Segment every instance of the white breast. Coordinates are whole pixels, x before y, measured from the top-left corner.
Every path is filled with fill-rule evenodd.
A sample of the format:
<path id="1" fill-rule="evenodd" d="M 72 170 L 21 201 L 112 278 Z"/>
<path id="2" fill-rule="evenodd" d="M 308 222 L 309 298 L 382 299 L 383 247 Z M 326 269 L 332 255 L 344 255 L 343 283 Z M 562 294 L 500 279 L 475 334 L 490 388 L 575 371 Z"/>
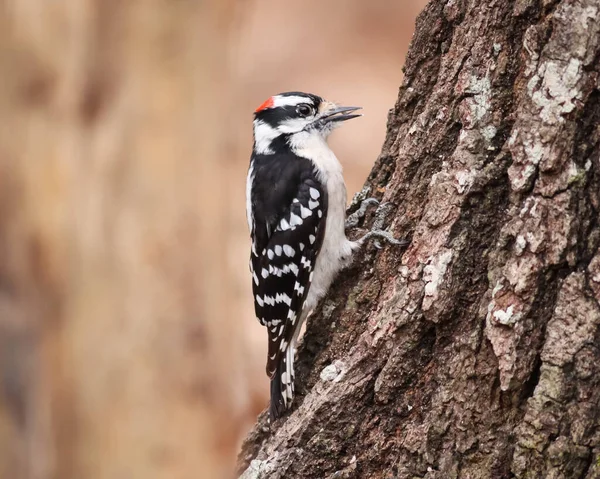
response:
<path id="1" fill-rule="evenodd" d="M 345 217 L 347 194 L 341 165 L 323 137 L 317 134 L 302 133 L 293 136 L 292 147 L 297 155 L 312 160 L 316 167 L 321 181 L 328 193 L 328 208 L 326 220 L 326 230 L 321 250 L 316 262 L 311 286 L 303 310 L 303 317 L 315 307 L 318 302 L 326 293 L 336 275 L 351 255 L 355 244 L 347 239 L 345 233 Z"/>

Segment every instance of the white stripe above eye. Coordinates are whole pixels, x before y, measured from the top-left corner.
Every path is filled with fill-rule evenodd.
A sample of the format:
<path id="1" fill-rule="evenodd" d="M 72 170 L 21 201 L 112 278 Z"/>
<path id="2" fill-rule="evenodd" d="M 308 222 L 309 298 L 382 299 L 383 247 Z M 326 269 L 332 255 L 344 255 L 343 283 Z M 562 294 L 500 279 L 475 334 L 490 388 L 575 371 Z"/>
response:
<path id="1" fill-rule="evenodd" d="M 273 97 L 273 107 L 294 106 L 303 103 L 308 103 L 312 105 L 313 102 L 310 98 L 301 96 L 287 96 L 277 95 Z"/>

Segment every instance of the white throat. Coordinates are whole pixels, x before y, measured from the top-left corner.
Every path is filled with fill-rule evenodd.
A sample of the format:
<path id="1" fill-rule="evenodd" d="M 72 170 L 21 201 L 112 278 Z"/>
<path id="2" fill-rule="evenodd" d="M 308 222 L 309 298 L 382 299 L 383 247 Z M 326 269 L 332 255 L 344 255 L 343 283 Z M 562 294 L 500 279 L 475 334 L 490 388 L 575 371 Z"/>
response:
<path id="1" fill-rule="evenodd" d="M 299 156 L 309 159 L 314 163 L 320 176 L 321 181 L 325 184 L 333 176 L 342 176 L 342 167 L 335 155 L 327 143 L 327 138 L 318 132 L 309 130 L 297 133 L 289 137 L 289 145 L 293 152 Z"/>

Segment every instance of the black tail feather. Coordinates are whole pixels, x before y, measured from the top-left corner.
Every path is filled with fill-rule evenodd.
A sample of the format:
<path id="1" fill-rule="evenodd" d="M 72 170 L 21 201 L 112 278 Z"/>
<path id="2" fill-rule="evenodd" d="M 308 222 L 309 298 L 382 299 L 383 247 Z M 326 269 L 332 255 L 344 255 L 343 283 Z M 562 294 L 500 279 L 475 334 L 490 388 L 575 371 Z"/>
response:
<path id="1" fill-rule="evenodd" d="M 284 399 L 282 395 L 281 372 L 282 374 L 281 367 L 284 361 L 281 361 L 271 381 L 270 386 L 270 406 L 269 411 L 271 424 L 283 414 L 285 410 L 285 406 Z"/>
<path id="2" fill-rule="evenodd" d="M 292 402 L 294 391 L 294 373 L 293 368 L 294 350 L 291 344 L 284 355 L 282 355 L 276 370 L 271 380 L 270 389 L 271 395 L 269 412 L 271 423 L 283 415 L 286 409 L 290 407 Z"/>

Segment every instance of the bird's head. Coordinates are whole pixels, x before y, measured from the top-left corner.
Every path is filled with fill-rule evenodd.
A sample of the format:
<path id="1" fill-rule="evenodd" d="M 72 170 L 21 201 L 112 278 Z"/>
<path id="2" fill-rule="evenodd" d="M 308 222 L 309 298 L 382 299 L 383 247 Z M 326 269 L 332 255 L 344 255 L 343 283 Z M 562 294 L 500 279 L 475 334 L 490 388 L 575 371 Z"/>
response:
<path id="1" fill-rule="evenodd" d="M 361 116 L 362 115 L 353 113 L 361 107 L 344 107 L 325 100 L 317 95 L 299 92 L 286 92 L 270 97 L 254 111 L 254 131 L 255 149 L 257 153 L 267 154 L 273 152 L 273 142 L 283 139 L 289 145 L 300 144 L 313 139 L 326 139 L 334 128 L 340 125 L 344 121 Z"/>

